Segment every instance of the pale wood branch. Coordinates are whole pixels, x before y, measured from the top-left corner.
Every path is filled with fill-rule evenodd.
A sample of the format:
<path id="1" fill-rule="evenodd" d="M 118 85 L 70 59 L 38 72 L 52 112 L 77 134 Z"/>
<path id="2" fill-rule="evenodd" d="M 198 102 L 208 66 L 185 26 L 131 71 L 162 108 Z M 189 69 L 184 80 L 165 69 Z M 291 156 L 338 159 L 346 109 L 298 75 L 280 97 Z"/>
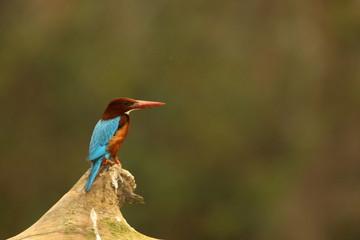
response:
<path id="1" fill-rule="evenodd" d="M 157 240 L 141 234 L 134 230 L 126 221 L 120 211 L 120 207 L 126 204 L 143 203 L 143 198 L 134 193 L 136 186 L 134 178 L 129 171 L 123 169 L 118 165 L 102 167 L 93 185 L 89 192 L 84 192 L 84 188 L 89 172 L 88 170 L 73 187 L 47 212 L 36 222 L 30 227 L 23 232 L 14 237 L 9 240 L 20 240 L 24 239 L 29 240 L 56 240 L 65 239 L 69 240 L 74 239 L 78 240 L 87 239 L 105 240 L 109 239 L 144 240 Z"/>

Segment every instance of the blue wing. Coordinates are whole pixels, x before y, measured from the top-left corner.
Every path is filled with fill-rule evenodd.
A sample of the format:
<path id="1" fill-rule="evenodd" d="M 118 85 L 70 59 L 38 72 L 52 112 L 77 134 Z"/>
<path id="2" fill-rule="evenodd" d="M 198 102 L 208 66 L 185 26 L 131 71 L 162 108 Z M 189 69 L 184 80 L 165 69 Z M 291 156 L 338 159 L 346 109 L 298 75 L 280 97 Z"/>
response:
<path id="1" fill-rule="evenodd" d="M 118 128 L 120 117 L 115 117 L 117 118 L 106 120 L 100 120 L 96 125 L 93 132 L 91 139 L 89 148 L 89 152 L 87 160 L 90 161 L 95 160 L 108 154 L 107 150 L 107 146 L 109 142 L 109 140 L 115 133 Z"/>

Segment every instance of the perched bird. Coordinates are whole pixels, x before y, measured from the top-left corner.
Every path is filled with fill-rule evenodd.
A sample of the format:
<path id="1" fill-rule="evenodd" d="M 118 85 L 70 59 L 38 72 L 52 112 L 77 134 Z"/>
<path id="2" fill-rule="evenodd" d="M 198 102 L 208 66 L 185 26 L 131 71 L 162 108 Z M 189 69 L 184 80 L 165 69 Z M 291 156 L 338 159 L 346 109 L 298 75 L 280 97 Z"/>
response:
<path id="1" fill-rule="evenodd" d="M 114 164 L 120 163 L 116 155 L 127 134 L 130 123 L 129 113 L 134 110 L 147 108 L 164 105 L 166 103 L 159 102 L 145 101 L 126 98 L 116 98 L 110 102 L 95 127 L 91 138 L 87 160 L 92 162 L 90 174 L 85 187 L 85 191 L 89 191 L 99 171 L 101 165 L 111 162 L 109 159 L 114 158 Z"/>

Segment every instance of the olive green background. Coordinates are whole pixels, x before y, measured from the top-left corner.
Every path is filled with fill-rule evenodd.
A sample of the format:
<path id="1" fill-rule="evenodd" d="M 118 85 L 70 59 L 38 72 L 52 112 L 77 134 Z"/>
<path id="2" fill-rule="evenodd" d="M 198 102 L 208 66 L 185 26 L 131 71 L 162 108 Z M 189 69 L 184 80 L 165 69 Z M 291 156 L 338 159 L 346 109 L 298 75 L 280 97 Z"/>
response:
<path id="1" fill-rule="evenodd" d="M 0 2 L 0 153 L 0 240 L 12 236 L 27 228 L 51 207 L 80 177 L 90 166 L 85 160 L 92 131 L 108 101 L 116 97 L 124 97 L 167 102 L 165 106 L 131 113 L 131 130 L 119 154 L 122 165 L 136 176 L 139 193 L 145 197 L 146 205 L 126 206 L 122 210 L 130 225 L 144 234 L 163 239 L 226 240 L 354 240 L 360 237 L 360 1 L 335 0 L 253 1 L 119 0 L 100 1 L 40 0 L 27 1 L 5 0 Z"/>

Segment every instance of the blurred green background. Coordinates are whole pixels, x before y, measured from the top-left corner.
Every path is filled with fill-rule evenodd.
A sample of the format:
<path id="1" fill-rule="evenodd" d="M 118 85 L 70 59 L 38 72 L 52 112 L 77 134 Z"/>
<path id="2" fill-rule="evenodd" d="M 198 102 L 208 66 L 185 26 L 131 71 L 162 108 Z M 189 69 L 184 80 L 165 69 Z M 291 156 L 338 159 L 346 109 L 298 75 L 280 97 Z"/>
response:
<path id="1" fill-rule="evenodd" d="M 215 1 L 115 0 L 104 1 L 36 0 L 30 1 L 6 0 L 0 2 L 0 105 L 1 109 L 0 240 L 12 236 L 27 228 L 48 210 L 80 177 L 90 166 L 85 160 L 92 130 L 109 100 L 120 96 L 167 102 L 164 107 L 132 113 L 132 128 L 119 154 L 124 167 L 135 175 L 140 193 L 148 204 L 123 207 L 124 216 L 135 229 L 150 236 L 164 239 L 251 240 L 360 240 L 360 2 L 343 0 L 323 1 L 298 0 L 290 1 Z"/>

